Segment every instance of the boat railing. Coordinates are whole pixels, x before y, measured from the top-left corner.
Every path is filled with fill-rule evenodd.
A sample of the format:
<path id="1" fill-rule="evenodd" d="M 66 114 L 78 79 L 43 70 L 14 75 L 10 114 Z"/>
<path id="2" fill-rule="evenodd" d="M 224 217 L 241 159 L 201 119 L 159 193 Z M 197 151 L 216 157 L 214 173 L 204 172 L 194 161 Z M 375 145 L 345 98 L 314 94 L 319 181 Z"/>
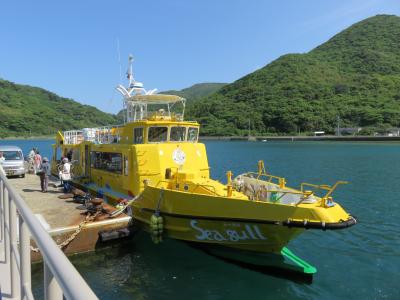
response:
<path id="1" fill-rule="evenodd" d="M 120 140 L 120 128 L 124 125 L 114 125 L 110 126 L 106 126 L 93 128 L 85 128 L 81 130 L 72 130 L 63 132 L 64 140 L 64 144 L 70 145 L 75 144 L 79 144 L 85 141 L 90 142 L 97 144 L 107 144 L 118 143 Z"/>
<path id="2" fill-rule="evenodd" d="M 268 177 L 267 183 L 276 184 L 280 189 L 266 189 L 254 191 L 254 198 L 259 201 L 261 193 L 279 193 L 279 197 L 275 200 L 277 202 L 283 197 L 288 194 L 300 195 L 299 200 L 296 204 L 296 206 L 302 203 L 311 197 L 316 197 L 323 203 L 321 204 L 325 206 L 327 202 L 331 202 L 333 201 L 331 196 L 332 194 L 340 184 L 347 184 L 347 181 L 338 181 L 332 186 L 324 184 L 318 185 L 305 182 L 301 183 L 300 190 L 292 189 L 285 186 L 286 182 L 284 178 L 268 174 L 261 174 L 253 172 L 249 172 L 245 174 L 257 180 L 261 180 L 260 177 Z M 317 193 L 321 190 L 326 190 L 327 192 L 323 195 L 318 196 Z M 279 180 L 278 184 L 272 182 L 271 177 Z M 314 189 L 312 190 L 305 190 L 305 186 Z M 284 182 L 284 184 L 281 183 Z"/>
<path id="3" fill-rule="evenodd" d="M 285 191 L 286 194 L 301 194 L 303 195 L 300 200 L 296 205 L 297 205 L 308 199 L 308 198 L 312 196 L 320 190 L 325 190 L 327 191 L 325 195 L 319 197 L 321 200 L 323 205 L 326 205 L 327 202 L 332 202 L 332 194 L 340 184 L 348 184 L 348 181 L 338 181 L 332 186 L 324 184 L 319 185 L 303 182 L 300 186 L 300 192 L 292 191 L 294 192 Z M 258 180 L 263 177 L 267 178 L 267 183 L 272 183 L 272 179 L 277 179 L 280 190 L 286 188 L 286 180 L 285 178 L 273 175 L 267 173 L 265 169 L 264 161 L 260 160 L 258 163 L 258 172 L 249 172 L 245 174 Z M 305 186 L 315 189 L 313 192 L 304 190 Z"/>
<path id="4" fill-rule="evenodd" d="M 64 144 L 80 144 L 84 139 L 82 130 L 69 130 L 71 131 L 66 131 L 63 133 L 64 137 Z"/>
<path id="5" fill-rule="evenodd" d="M 194 192 L 197 188 L 201 187 L 211 192 L 216 196 L 218 196 L 218 195 L 214 186 L 210 185 L 202 184 L 197 183 L 196 185 L 195 183 L 195 188 L 191 191 Z M 211 187 L 211 191 L 210 189 Z"/>
<path id="6" fill-rule="evenodd" d="M 265 173 L 249 172 L 247 172 L 246 175 L 248 175 L 258 180 L 262 180 L 259 178 L 266 178 L 266 181 L 269 183 L 273 183 L 274 178 L 275 179 L 277 180 L 277 184 L 281 187 L 284 188 L 286 184 L 286 180 L 284 177 L 280 177 L 278 176 Z"/>
<path id="7" fill-rule="evenodd" d="M 83 299 L 98 299 L 95 294 L 88 285 L 65 255 L 57 246 L 55 242 L 46 231 L 21 197 L 14 189 L 9 182 L 4 173 L 0 169 L 0 254 L 3 256 L 0 262 L 0 299 L 5 296 L 11 299 L 34 299 L 32 291 L 31 268 L 31 249 L 30 241 L 32 237 L 39 249 L 43 257 L 44 275 L 44 289 L 45 299 Z M 6 282 L 9 287 L 9 291 L 6 295 Z"/>
<path id="8" fill-rule="evenodd" d="M 93 142 L 97 144 L 107 144 L 118 143 L 120 139 L 119 130 L 114 126 L 107 126 L 103 127 L 100 127 L 96 128 L 96 132 L 95 139 Z"/>
<path id="9" fill-rule="evenodd" d="M 323 199 L 328 199 L 336 189 L 339 185 L 343 184 L 347 184 L 350 182 L 344 181 L 337 181 L 333 186 L 327 185 L 326 184 L 318 185 L 305 182 L 301 183 L 300 188 L 303 193 L 306 186 L 317 190 L 325 190 L 327 191 L 326 194 L 321 197 Z"/>

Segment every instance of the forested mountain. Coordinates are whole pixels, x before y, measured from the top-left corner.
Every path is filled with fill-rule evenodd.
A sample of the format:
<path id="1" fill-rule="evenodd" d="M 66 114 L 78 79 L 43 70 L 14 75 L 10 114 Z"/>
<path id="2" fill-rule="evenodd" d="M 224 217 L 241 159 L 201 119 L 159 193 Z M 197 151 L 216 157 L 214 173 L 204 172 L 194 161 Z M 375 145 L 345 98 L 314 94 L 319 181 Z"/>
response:
<path id="1" fill-rule="evenodd" d="M 203 126 L 202 133 L 206 135 L 239 135 L 247 133 L 249 118 L 253 130 L 259 134 L 284 134 L 298 132 L 311 132 L 315 130 L 322 130 L 333 133 L 339 117 L 342 126 L 362 126 L 366 134 L 380 128 L 400 127 L 400 17 L 391 15 L 379 15 L 364 20 L 339 33 L 325 43 L 305 54 L 290 54 L 284 55 L 262 68 L 222 88 L 214 94 L 190 105 L 188 111 L 188 117 L 199 121 Z"/>
<path id="2" fill-rule="evenodd" d="M 52 134 L 58 130 L 73 129 L 112 124 L 117 122 L 116 116 L 105 113 L 92 106 L 83 105 L 70 99 L 60 97 L 55 94 L 40 88 L 17 84 L 4 80 L 0 80 L 0 137 L 13 136 L 43 135 Z"/>
<path id="3" fill-rule="evenodd" d="M 216 92 L 222 88 L 223 86 L 228 85 L 225 83 L 200 83 L 192 86 L 188 88 L 183 89 L 179 91 L 175 90 L 171 90 L 165 91 L 160 93 L 163 94 L 168 94 L 177 95 L 187 99 L 189 101 L 187 102 L 192 102 L 200 98 L 208 96 Z"/>

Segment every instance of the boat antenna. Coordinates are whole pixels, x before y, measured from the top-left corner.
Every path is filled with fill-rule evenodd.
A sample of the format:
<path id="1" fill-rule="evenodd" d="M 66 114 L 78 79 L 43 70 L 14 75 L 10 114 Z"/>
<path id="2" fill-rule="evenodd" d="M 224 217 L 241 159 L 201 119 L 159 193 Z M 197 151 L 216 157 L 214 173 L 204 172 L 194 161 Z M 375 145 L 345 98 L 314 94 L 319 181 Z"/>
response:
<path id="1" fill-rule="evenodd" d="M 127 78 L 129 82 L 129 85 L 127 86 L 132 87 L 134 85 L 135 81 L 133 75 L 133 57 L 131 53 L 128 58 L 128 69 L 126 75 L 127 73 Z"/>
<path id="2" fill-rule="evenodd" d="M 121 83 L 115 89 L 122 94 L 123 98 L 123 107 L 125 108 L 126 116 L 125 122 L 128 122 L 132 120 L 136 119 L 137 107 L 139 110 L 142 118 L 143 113 L 147 108 L 147 103 L 143 102 L 138 102 L 132 103 L 132 97 L 140 95 L 152 95 L 156 93 L 157 89 L 147 90 L 143 87 L 143 83 L 139 82 L 134 79 L 133 70 L 133 57 L 130 53 L 128 60 L 128 68 L 126 72 L 127 77 L 128 81 L 128 86 L 124 87 Z"/>
<path id="3" fill-rule="evenodd" d="M 118 56 L 119 70 L 119 76 L 120 82 L 118 83 L 122 84 L 122 70 L 121 61 L 120 48 L 120 44 L 118 36 L 117 39 L 117 52 Z"/>

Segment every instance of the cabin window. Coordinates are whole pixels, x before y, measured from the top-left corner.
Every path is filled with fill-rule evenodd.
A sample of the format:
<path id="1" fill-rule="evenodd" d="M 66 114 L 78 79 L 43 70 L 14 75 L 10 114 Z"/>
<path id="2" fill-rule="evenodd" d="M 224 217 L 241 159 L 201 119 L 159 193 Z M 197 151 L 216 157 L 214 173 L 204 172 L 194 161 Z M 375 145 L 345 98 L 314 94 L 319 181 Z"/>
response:
<path id="1" fill-rule="evenodd" d="M 170 136 L 170 141 L 175 141 L 180 142 L 185 141 L 186 135 L 186 127 L 171 127 Z"/>
<path id="2" fill-rule="evenodd" d="M 196 127 L 189 127 L 188 132 L 188 141 L 191 142 L 197 142 L 198 136 L 198 128 Z"/>
<path id="3" fill-rule="evenodd" d="M 71 162 L 79 162 L 80 160 L 80 151 L 77 149 L 71 150 L 72 152 L 72 158 Z"/>
<path id="4" fill-rule="evenodd" d="M 150 127 L 148 131 L 148 142 L 165 142 L 167 141 L 168 127 Z"/>
<path id="5" fill-rule="evenodd" d="M 125 175 L 127 176 L 129 172 L 129 162 L 127 157 L 125 155 L 124 157 L 124 175 Z"/>
<path id="6" fill-rule="evenodd" d="M 120 153 L 101 152 L 95 151 L 97 152 L 91 152 L 91 167 L 97 169 L 115 173 L 122 174 L 122 154 Z"/>
<path id="7" fill-rule="evenodd" d="M 143 132 L 143 128 L 134 128 L 134 134 L 133 143 L 136 144 L 142 144 L 143 142 L 143 136 L 144 136 Z"/>

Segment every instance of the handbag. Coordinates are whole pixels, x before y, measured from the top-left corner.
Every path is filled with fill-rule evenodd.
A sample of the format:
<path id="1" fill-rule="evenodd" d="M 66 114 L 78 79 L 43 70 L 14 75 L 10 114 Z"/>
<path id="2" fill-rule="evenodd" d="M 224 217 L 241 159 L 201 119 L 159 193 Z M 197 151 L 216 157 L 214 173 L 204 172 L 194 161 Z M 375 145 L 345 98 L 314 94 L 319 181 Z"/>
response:
<path id="1" fill-rule="evenodd" d="M 63 181 L 67 181 L 71 180 L 71 176 L 70 173 L 61 173 L 61 178 Z"/>

